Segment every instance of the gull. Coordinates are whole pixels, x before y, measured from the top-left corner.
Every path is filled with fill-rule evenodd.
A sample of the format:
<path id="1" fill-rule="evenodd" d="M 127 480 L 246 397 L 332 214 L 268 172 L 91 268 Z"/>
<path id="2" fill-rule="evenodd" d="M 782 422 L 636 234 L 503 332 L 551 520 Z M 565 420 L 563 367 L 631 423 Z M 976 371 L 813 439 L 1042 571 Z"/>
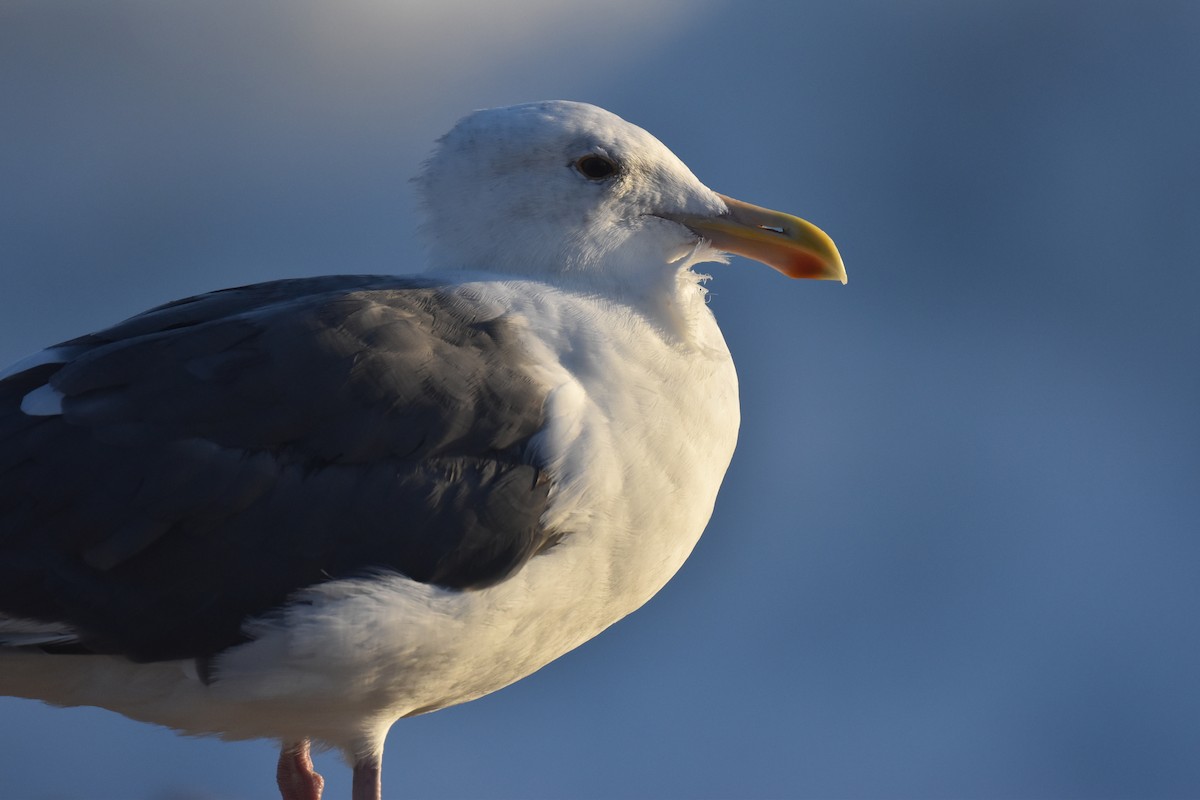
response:
<path id="1" fill-rule="evenodd" d="M 97 706 L 189 734 L 280 741 L 277 781 L 283 800 L 318 800 L 324 782 L 311 763 L 311 746 L 337 748 L 353 767 L 353 800 L 380 799 L 383 740 L 394 722 L 485 696 L 530 674 L 643 605 L 677 572 L 704 530 L 735 446 L 740 416 L 736 373 L 695 265 L 742 254 L 794 278 L 846 279 L 842 261 L 830 237 L 804 220 L 715 194 L 651 134 L 593 105 L 555 100 L 474 112 L 443 137 L 418 178 L 426 215 L 428 271 L 406 276 L 339 275 L 276 281 L 208 293 L 167 304 L 35 354 L 0 374 L 0 693 L 65 706 Z"/>

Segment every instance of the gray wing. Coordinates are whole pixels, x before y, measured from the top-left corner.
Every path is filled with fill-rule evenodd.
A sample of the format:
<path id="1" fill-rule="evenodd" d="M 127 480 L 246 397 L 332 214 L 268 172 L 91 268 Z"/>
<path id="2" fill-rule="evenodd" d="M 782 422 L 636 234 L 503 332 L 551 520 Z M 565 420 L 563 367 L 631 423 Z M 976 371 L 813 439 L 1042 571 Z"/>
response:
<path id="1" fill-rule="evenodd" d="M 528 360 L 503 314 L 489 313 L 434 282 L 349 276 L 279 282 L 217 292 L 154 309 L 107 330 L 55 347 L 64 363 L 38 364 L 0 380 L 0 616 L 66 625 L 76 636 L 59 648 L 123 654 L 140 661 L 204 656 L 242 641 L 243 622 L 279 606 L 295 591 L 318 582 L 385 569 L 450 589 L 470 590 L 502 581 L 558 538 L 541 524 L 550 481 L 530 452 L 529 441 L 542 426 L 545 389 L 528 378 Z M 23 398 L 47 384 L 61 397 L 61 413 L 22 413 Z"/>

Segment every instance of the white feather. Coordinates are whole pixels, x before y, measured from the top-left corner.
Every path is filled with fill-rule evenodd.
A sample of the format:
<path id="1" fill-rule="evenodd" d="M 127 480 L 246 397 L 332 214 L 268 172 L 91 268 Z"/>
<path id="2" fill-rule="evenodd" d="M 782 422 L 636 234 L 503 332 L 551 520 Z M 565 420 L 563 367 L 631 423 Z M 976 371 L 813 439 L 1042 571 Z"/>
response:
<path id="1" fill-rule="evenodd" d="M 28 416 L 51 416 L 60 415 L 63 410 L 62 406 L 63 394 L 47 384 L 30 391 L 23 398 L 19 409 Z"/>

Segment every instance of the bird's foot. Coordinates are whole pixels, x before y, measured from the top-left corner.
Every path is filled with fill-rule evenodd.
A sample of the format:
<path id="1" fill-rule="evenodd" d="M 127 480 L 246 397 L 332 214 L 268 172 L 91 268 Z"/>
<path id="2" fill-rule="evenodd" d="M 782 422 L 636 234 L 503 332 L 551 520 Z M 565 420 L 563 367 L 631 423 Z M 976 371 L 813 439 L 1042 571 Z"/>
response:
<path id="1" fill-rule="evenodd" d="M 310 742 L 306 739 L 299 742 L 285 743 L 281 751 L 277 769 L 277 783 L 283 800 L 321 800 L 324 783 L 323 777 L 314 771 L 310 753 Z"/>

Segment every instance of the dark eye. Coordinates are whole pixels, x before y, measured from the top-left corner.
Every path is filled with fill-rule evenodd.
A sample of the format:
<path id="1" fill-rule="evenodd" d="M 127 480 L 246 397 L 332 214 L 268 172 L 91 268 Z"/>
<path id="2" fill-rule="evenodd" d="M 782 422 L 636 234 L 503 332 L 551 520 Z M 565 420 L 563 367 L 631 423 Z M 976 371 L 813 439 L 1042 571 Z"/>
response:
<path id="1" fill-rule="evenodd" d="M 607 158 L 593 154 L 582 157 L 575 162 L 575 168 L 588 179 L 597 181 L 602 180 L 614 174 L 617 170 L 616 164 Z"/>

